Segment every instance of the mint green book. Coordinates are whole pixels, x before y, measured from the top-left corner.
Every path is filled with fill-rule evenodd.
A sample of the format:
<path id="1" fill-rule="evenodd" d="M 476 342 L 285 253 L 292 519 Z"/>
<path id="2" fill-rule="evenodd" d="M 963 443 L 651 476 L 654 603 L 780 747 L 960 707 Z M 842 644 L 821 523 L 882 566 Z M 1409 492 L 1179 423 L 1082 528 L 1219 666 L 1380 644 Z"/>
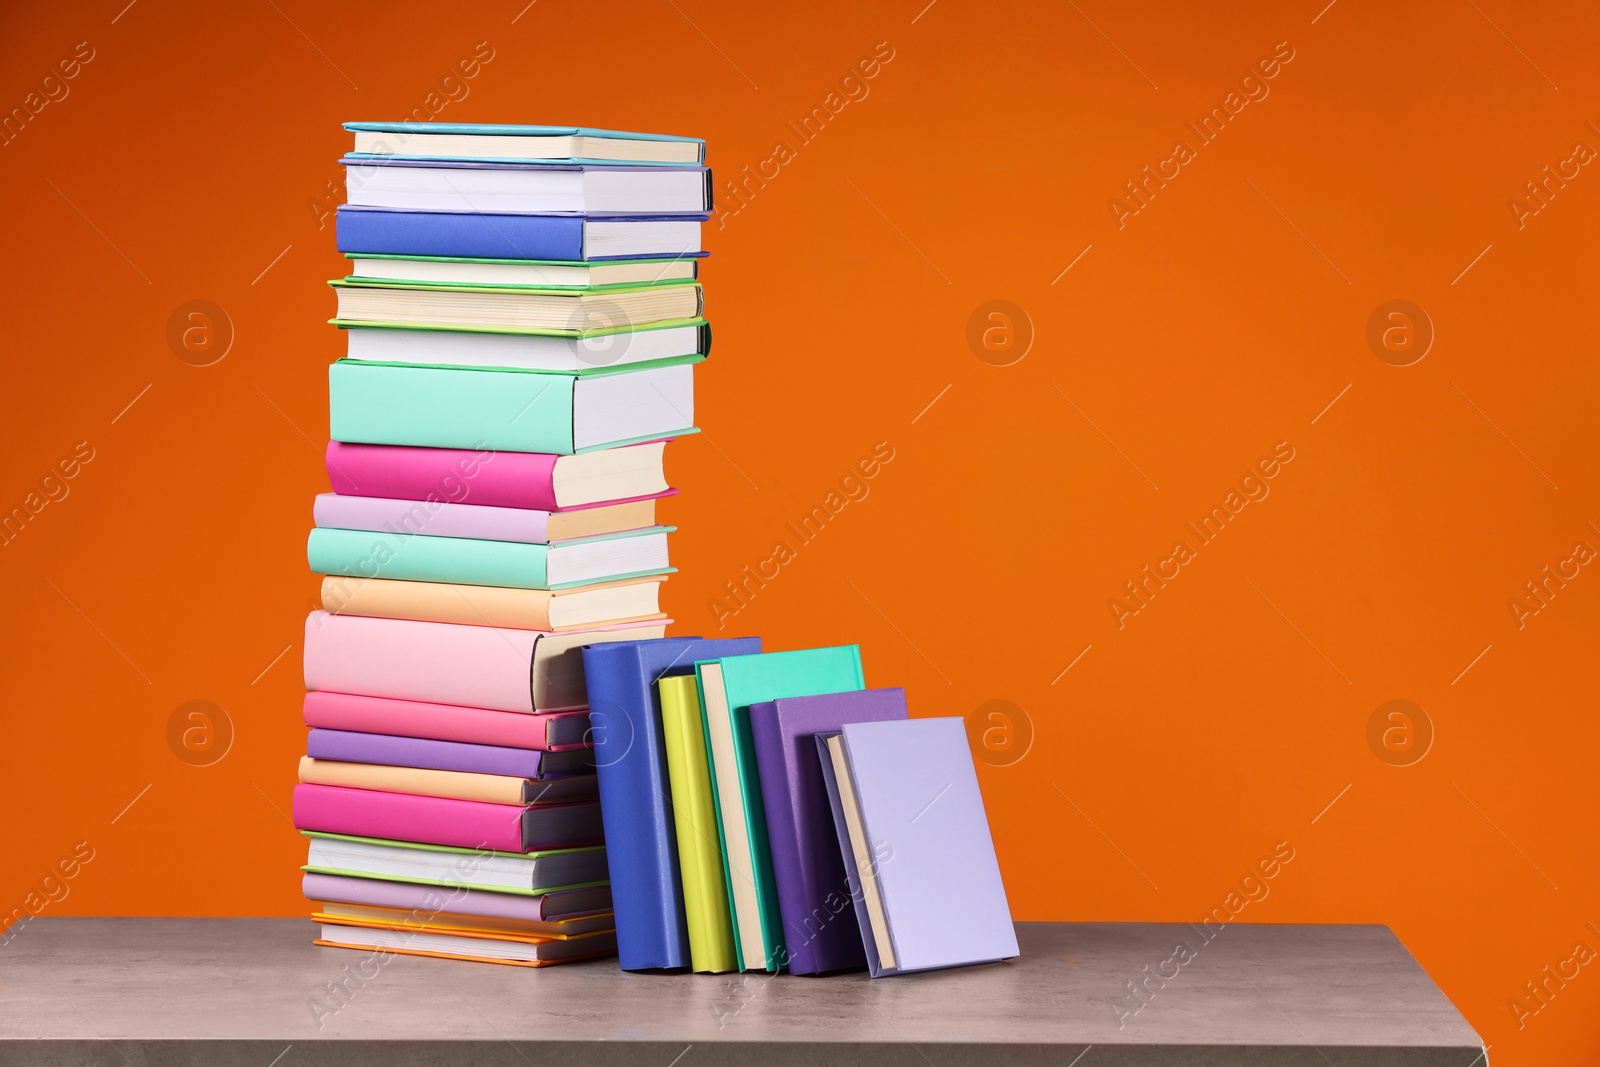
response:
<path id="1" fill-rule="evenodd" d="M 695 664 L 719 834 L 725 859 L 724 869 L 740 971 L 763 970 L 773 973 L 785 967 L 787 951 L 771 859 L 761 787 L 749 719 L 749 705 L 782 698 L 857 691 L 865 687 L 858 645 L 728 657 Z"/>
<path id="2" fill-rule="evenodd" d="M 339 360 L 329 367 L 330 437 L 339 442 L 523 452 L 565 455 L 694 433 L 693 365 L 705 357 L 696 355 L 617 367 L 588 368 L 574 373 L 414 365 Z"/>
<path id="3" fill-rule="evenodd" d="M 667 535 L 676 528 L 659 526 L 610 535 L 565 541 L 554 545 L 316 527 L 308 537 L 307 556 L 311 571 L 321 574 L 544 590 L 560 589 L 591 583 L 668 573 Z"/>

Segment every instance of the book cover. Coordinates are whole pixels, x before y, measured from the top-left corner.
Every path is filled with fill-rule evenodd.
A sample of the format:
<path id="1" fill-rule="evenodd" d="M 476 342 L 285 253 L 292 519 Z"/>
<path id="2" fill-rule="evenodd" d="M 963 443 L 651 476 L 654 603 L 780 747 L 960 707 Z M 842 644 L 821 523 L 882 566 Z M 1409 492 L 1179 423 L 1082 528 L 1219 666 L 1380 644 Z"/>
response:
<path id="1" fill-rule="evenodd" d="M 622 550 L 614 559 L 665 560 L 665 541 L 647 543 L 634 540 L 671 534 L 675 527 L 658 526 L 552 545 L 391 532 L 315 527 L 307 536 L 307 558 L 311 571 L 321 574 L 527 589 L 551 590 L 672 572 L 667 565 L 552 582 L 552 553 L 560 553 L 565 546 L 605 543 Z"/>
<path id="2" fill-rule="evenodd" d="M 394 765 L 320 759 L 306 756 L 300 760 L 299 779 L 303 783 L 508 805 L 526 805 L 593 800 L 598 795 L 593 775 L 564 776 L 541 781 L 520 777 Z"/>
<path id="3" fill-rule="evenodd" d="M 421 921 L 436 915 L 448 914 L 534 922 L 556 922 L 610 911 L 610 888 L 599 886 L 551 892 L 531 896 L 457 886 L 447 887 L 370 878 L 308 872 L 302 875 L 302 892 L 307 899 L 405 910 Z"/>
<path id="4" fill-rule="evenodd" d="M 303 720 L 308 727 L 515 748 L 557 752 L 586 748 L 588 732 L 587 709 L 531 714 L 327 691 L 308 691 L 303 702 Z"/>
<path id="5" fill-rule="evenodd" d="M 837 731 L 847 723 L 907 719 L 904 689 L 895 688 L 787 698 L 750 706 L 750 726 L 759 773 L 774 875 L 791 973 L 801 975 L 863 967 L 866 962 L 813 735 Z"/>
<path id="6" fill-rule="evenodd" d="M 316 610 L 308 615 L 304 633 L 304 678 L 307 689 L 338 692 L 512 712 L 535 712 L 575 709 L 586 704 L 580 648 L 587 643 L 649 639 L 662 636 L 660 623 L 557 634 L 502 628 L 330 614 Z"/>
<path id="7" fill-rule="evenodd" d="M 695 972 L 720 973 L 738 969 L 724 876 L 724 860 L 719 841 L 695 676 L 688 674 L 662 678 L 658 683 L 679 864 L 692 966 Z"/>
<path id="8" fill-rule="evenodd" d="M 525 852 L 602 843 L 598 806 L 592 803 L 522 805 L 492 803 L 305 783 L 293 787 L 293 821 L 296 829 L 509 852 Z"/>
<path id="9" fill-rule="evenodd" d="M 582 215 L 539 215 L 389 210 L 342 205 L 336 211 L 336 241 L 339 252 L 495 259 L 578 261 L 636 257 L 611 257 L 588 255 L 586 236 L 589 220 Z M 688 224 L 697 233 L 706 213 L 670 216 L 607 217 L 606 222 L 676 222 Z M 691 249 L 667 244 L 648 255 L 705 256 L 696 242 Z"/>
<path id="10" fill-rule="evenodd" d="M 332 729 L 312 729 L 307 736 L 307 756 L 319 759 L 492 775 L 538 780 L 593 774 L 592 757 L 587 749 L 578 748 L 558 753 L 521 748 Z"/>
<path id="11" fill-rule="evenodd" d="M 814 735 L 839 838 L 841 855 L 852 880 L 865 953 L 873 977 L 1001 960 L 1019 954 L 1014 930 L 962 719 L 949 717 L 845 724 L 836 735 Z M 838 742 L 837 759 L 829 746 L 830 737 Z"/>
<path id="12" fill-rule="evenodd" d="M 607 842 L 621 965 L 625 970 L 687 967 L 691 962 L 680 876 L 657 682 L 664 676 L 692 673 L 697 657 L 738 656 L 760 651 L 759 638 L 707 640 L 695 637 L 672 637 L 657 640 L 590 645 L 583 650 L 595 763 Z"/>
<path id="13" fill-rule="evenodd" d="M 659 609 L 659 585 L 669 577 L 663 574 L 552 590 L 541 590 L 335 575 L 324 576 L 320 590 L 322 609 L 334 614 L 510 628 L 546 632 L 578 632 L 603 627 L 653 622 L 664 626 L 672 622 Z M 588 610 L 599 599 L 616 606 L 604 612 Z M 574 602 L 584 605 L 585 611 L 569 611 Z"/>
<path id="14" fill-rule="evenodd" d="M 572 504 L 558 499 L 558 470 L 566 458 L 552 454 L 521 452 L 496 452 L 480 446 L 463 449 L 402 446 L 329 441 L 324 462 L 331 486 L 336 494 L 393 498 L 429 503 L 445 501 L 466 502 L 479 505 L 554 511 Z M 610 458 L 642 460 L 644 466 L 659 469 L 665 442 L 640 443 Z M 651 499 L 675 493 L 658 474 L 644 480 L 650 492 L 625 499 Z"/>
<path id="15" fill-rule="evenodd" d="M 787 952 L 771 860 L 763 800 L 750 729 L 750 705 L 783 697 L 816 695 L 863 689 L 864 683 L 858 647 L 853 645 L 707 660 L 695 664 L 720 834 L 726 862 L 725 879 L 742 970 L 764 969 L 773 973 L 785 967 Z"/>
<path id="16" fill-rule="evenodd" d="M 368 363 L 340 359 L 329 366 L 330 437 L 342 442 L 567 455 L 699 432 L 692 424 L 692 406 L 644 403 L 625 436 L 591 441 L 582 433 L 584 382 L 606 373 L 583 374 Z M 703 357 L 693 356 L 670 362 L 666 367 L 628 366 L 614 374 L 639 375 L 657 371 L 692 383 L 692 365 Z M 656 378 L 637 378 L 647 389 Z"/>

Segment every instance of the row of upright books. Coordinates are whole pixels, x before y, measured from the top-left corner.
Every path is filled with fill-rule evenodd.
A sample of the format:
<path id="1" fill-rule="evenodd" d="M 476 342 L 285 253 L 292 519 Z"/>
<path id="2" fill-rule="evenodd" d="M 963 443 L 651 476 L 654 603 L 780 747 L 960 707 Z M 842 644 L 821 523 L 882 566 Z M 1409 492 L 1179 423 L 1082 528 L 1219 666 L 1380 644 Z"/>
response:
<path id="1" fill-rule="evenodd" d="M 310 839 L 303 883 L 324 945 L 537 965 L 614 953 L 614 918 L 580 648 L 661 637 L 669 621 L 660 609 L 660 587 L 672 570 L 657 504 L 675 492 L 664 475 L 666 446 L 694 429 L 694 369 L 710 346 L 698 275 L 701 226 L 711 205 L 703 141 L 562 128 L 350 123 L 355 149 L 344 158 L 348 203 L 337 211 L 337 241 L 350 273 L 332 284 L 347 352 L 329 368 L 330 438 L 325 462 L 332 491 L 316 498 L 307 560 L 322 578 L 322 607 L 305 622 L 306 744 L 294 797 L 294 823 Z"/>
<path id="2" fill-rule="evenodd" d="M 759 971 L 814 975 L 865 968 L 875 977 L 1007 959 L 1019 952 L 963 722 L 955 717 L 909 718 L 903 689 L 867 689 L 856 645 L 763 653 L 760 639 L 670 638 L 585 646 L 583 656 L 596 740 L 595 752 L 621 967 L 628 970 Z"/>

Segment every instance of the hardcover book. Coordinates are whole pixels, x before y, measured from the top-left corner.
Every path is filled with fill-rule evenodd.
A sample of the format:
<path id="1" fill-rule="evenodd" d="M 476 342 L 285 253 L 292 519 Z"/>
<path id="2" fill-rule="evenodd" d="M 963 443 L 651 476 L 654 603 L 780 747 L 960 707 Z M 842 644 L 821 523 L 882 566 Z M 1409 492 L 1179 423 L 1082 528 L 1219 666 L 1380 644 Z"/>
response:
<path id="1" fill-rule="evenodd" d="M 724 875 L 724 860 L 719 839 L 696 680 L 693 675 L 664 676 L 657 685 L 662 707 L 663 733 L 672 797 L 673 816 L 692 968 L 696 972 L 721 973 L 738 969 Z"/>
<path id="2" fill-rule="evenodd" d="M 787 952 L 767 833 L 767 823 L 750 726 L 750 705 L 783 697 L 854 691 L 864 687 L 859 651 L 854 645 L 712 659 L 695 664 L 721 840 L 726 862 L 725 876 L 741 970 L 779 971 L 786 965 Z"/>
<path id="3" fill-rule="evenodd" d="M 590 749 L 579 747 L 559 752 L 372 733 L 319 728 L 310 730 L 307 739 L 307 756 L 317 759 L 469 773 L 537 780 L 593 775 L 594 765 Z"/>
<path id="4" fill-rule="evenodd" d="M 791 973 L 801 975 L 864 967 L 866 960 L 814 739 L 817 733 L 836 732 L 848 723 L 907 719 L 904 690 L 895 688 L 787 698 L 750 705 L 750 726 L 759 774 L 775 881 Z"/>
<path id="5" fill-rule="evenodd" d="M 599 844 L 602 838 L 598 804 L 588 802 L 527 805 L 491 803 L 305 783 L 293 787 L 293 821 L 297 829 L 375 838 L 511 852 L 525 852 Z"/>
<path id="6" fill-rule="evenodd" d="M 302 879 L 303 894 L 309 899 L 357 906 L 402 909 L 419 918 L 448 914 L 527 922 L 561 922 L 610 912 L 610 888 L 604 885 L 548 892 L 531 896 L 500 891 L 482 890 L 459 885 L 447 887 L 372 878 L 306 872 Z"/>
<path id="7" fill-rule="evenodd" d="M 346 168 L 347 203 L 393 210 L 638 216 L 704 214 L 714 210 L 710 171 L 700 166 L 661 166 L 548 163 L 447 162 L 347 156 L 340 161 Z"/>
<path id="8" fill-rule="evenodd" d="M 550 591 L 333 575 L 324 578 L 321 589 L 322 609 L 337 614 L 557 632 L 602 628 L 625 623 L 670 622 L 659 610 L 659 587 L 666 575 L 599 583 Z"/>
<path id="9" fill-rule="evenodd" d="M 341 442 L 566 455 L 694 433 L 693 366 L 697 356 L 684 361 L 571 374 L 542 373 L 513 370 L 381 364 L 339 360 L 329 366 L 330 437 Z"/>
<path id="10" fill-rule="evenodd" d="M 527 854 L 431 845 L 317 832 L 303 832 L 309 840 L 307 862 L 302 870 L 319 873 L 516 893 L 531 896 L 565 889 L 603 885 L 606 880 L 606 858 L 603 846 L 533 852 Z"/>
<path id="11" fill-rule="evenodd" d="M 695 213 L 673 216 L 612 216 L 591 218 L 580 215 L 544 215 L 388 210 L 342 205 L 336 211 L 337 250 L 348 253 L 527 260 L 600 261 L 637 257 L 703 256 L 701 229 L 708 214 Z"/>
<path id="12" fill-rule="evenodd" d="M 467 160 L 582 162 L 627 162 L 698 165 L 704 163 L 705 141 L 696 138 L 579 127 L 508 124 L 405 122 L 347 122 L 343 127 L 354 134 L 354 154 L 383 157 Z"/>
<path id="13" fill-rule="evenodd" d="M 842 857 L 854 890 L 853 899 L 871 977 L 1008 959 L 1019 954 L 1013 926 L 962 719 L 950 717 L 846 724 L 836 733 L 815 735 L 815 743 L 828 792 Z"/>
<path id="14" fill-rule="evenodd" d="M 306 687 L 310 689 L 513 712 L 538 712 L 580 708 L 586 704 L 581 648 L 584 644 L 651 639 L 661 636 L 663 626 L 656 624 L 558 634 L 500 628 L 330 614 L 319 610 L 309 614 L 305 627 L 304 672 Z"/>
<path id="15" fill-rule="evenodd" d="M 736 657 L 761 651 L 759 638 L 708 640 L 695 637 L 588 645 L 583 651 L 594 743 L 594 760 L 609 851 L 620 964 L 626 970 L 687 967 L 691 964 L 677 846 L 657 684 L 664 676 L 692 673 L 697 658 L 721 656 Z"/>
<path id="16" fill-rule="evenodd" d="M 589 732 L 587 709 L 532 714 L 327 691 L 311 691 L 304 694 L 303 717 L 306 726 L 334 731 L 347 731 L 556 752 L 587 748 Z"/>
<path id="17" fill-rule="evenodd" d="M 316 527 L 535 544 L 552 544 L 638 531 L 656 527 L 654 498 L 554 511 L 500 507 L 441 501 L 412 501 L 381 497 L 322 493 L 314 499 L 313 517 Z"/>
<path id="18" fill-rule="evenodd" d="M 475 444 L 465 449 L 391 446 L 330 441 L 324 462 L 332 489 L 336 494 L 404 499 L 427 503 L 448 502 L 551 511 L 600 503 L 658 497 L 675 492 L 664 479 L 663 460 L 665 440 L 578 455 L 496 452 Z"/>

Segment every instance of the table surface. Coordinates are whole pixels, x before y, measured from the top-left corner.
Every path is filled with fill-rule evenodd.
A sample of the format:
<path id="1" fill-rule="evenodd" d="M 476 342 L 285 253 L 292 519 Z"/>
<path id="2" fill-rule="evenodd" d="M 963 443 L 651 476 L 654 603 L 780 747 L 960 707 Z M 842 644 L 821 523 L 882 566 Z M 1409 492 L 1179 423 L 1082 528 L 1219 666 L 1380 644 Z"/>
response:
<path id="1" fill-rule="evenodd" d="M 997 964 L 873 980 L 860 973 L 825 977 L 623 973 L 612 959 L 534 969 L 394 955 L 381 962 L 368 952 L 316 947 L 306 920 L 47 918 L 30 921 L 0 952 L 0 1062 L 21 1064 L 185 1062 L 275 1064 L 526 1063 L 701 1065 L 857 1062 L 947 1065 L 1057 1062 L 1092 1067 L 1114 1064 L 1473 1064 L 1487 1059 L 1479 1037 L 1387 927 L 1366 925 L 1235 925 L 1206 934 L 1187 924 L 1018 923 L 1021 957 Z"/>

